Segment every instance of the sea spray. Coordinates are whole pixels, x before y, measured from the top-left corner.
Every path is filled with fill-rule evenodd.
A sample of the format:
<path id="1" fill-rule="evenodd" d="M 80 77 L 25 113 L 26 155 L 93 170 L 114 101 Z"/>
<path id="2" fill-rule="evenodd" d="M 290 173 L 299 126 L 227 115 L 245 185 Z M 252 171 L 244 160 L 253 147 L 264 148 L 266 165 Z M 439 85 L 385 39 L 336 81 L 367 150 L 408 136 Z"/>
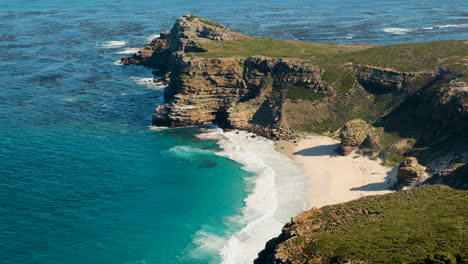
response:
<path id="1" fill-rule="evenodd" d="M 227 224 L 236 228 L 224 237 L 224 243 L 219 243 L 219 236 L 207 235 L 205 231 L 200 231 L 204 236 L 196 236 L 194 243 L 198 245 L 197 252 L 210 245 L 218 245 L 221 257 L 224 264 L 251 263 L 268 240 L 278 235 L 283 225 L 304 209 L 306 193 L 306 181 L 299 166 L 282 154 L 275 151 L 273 141 L 242 131 L 235 131 L 225 132 L 217 128 L 212 128 L 199 135 L 199 139 L 217 140 L 222 150 L 215 154 L 227 157 L 243 165 L 243 169 L 254 174 L 254 177 L 246 178 L 246 188 L 250 188 L 248 197 L 244 199 L 245 205 L 241 210 L 240 215 L 230 217 Z M 216 237 L 216 241 L 203 241 L 201 237 L 208 240 Z"/>

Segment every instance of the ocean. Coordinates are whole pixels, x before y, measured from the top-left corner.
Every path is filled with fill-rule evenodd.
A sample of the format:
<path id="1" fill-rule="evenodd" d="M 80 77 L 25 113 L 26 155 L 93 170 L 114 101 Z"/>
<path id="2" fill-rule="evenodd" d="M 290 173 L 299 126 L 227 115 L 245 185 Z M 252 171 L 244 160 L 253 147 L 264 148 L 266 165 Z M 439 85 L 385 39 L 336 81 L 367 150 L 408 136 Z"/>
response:
<path id="1" fill-rule="evenodd" d="M 175 20 L 183 14 L 192 13 L 209 18 L 249 35 L 327 43 L 365 43 L 377 45 L 447 39 L 468 39 L 468 0 L 439 1 L 426 0 L 416 1 L 351 0 L 343 1 L 221 1 L 95 0 L 91 1 L 63 0 L 0 0 L 0 264 L 59 264 L 215 263 L 238 264 L 251 263 L 267 240 L 279 234 L 281 226 L 303 209 L 306 183 L 297 164 L 273 150 L 273 142 L 244 132 L 223 132 L 215 127 L 170 129 L 151 128 L 151 115 L 156 105 L 162 102 L 163 86 L 151 82 L 152 70 L 136 66 L 123 66 L 118 64 L 119 59 L 143 47 L 159 32 L 170 29 Z"/>

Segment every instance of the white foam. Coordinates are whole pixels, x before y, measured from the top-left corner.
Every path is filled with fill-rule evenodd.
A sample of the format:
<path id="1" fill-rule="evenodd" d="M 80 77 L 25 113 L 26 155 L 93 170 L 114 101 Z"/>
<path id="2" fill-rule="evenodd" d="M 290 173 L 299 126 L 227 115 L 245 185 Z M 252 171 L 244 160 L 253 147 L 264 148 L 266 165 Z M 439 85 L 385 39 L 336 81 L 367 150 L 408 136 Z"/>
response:
<path id="1" fill-rule="evenodd" d="M 115 61 L 111 64 L 114 65 L 123 65 L 121 62 L 121 60 L 116 60 L 118 61 Z"/>
<path id="2" fill-rule="evenodd" d="M 139 77 L 134 76 L 130 77 L 133 80 L 138 84 L 143 85 L 149 88 L 154 89 L 162 89 L 166 87 L 162 82 L 156 82 L 155 83 L 154 78 L 143 77 Z"/>
<path id="3" fill-rule="evenodd" d="M 99 45 L 103 48 L 113 49 L 116 48 L 121 48 L 125 46 L 126 42 L 127 41 L 109 41 L 102 43 Z"/>
<path id="4" fill-rule="evenodd" d="M 202 149 L 190 146 L 176 146 L 171 148 L 166 152 L 178 157 L 192 159 L 190 158 L 195 158 L 200 155 L 212 155 L 214 151 Z"/>
<path id="5" fill-rule="evenodd" d="M 468 27 L 468 24 L 449 24 L 447 25 L 437 25 L 419 28 L 384 28 L 383 31 L 389 33 L 391 33 L 399 35 L 403 35 L 408 33 L 411 32 L 423 30 L 433 30 L 439 28 L 461 28 Z"/>
<path id="6" fill-rule="evenodd" d="M 170 129 L 169 127 L 159 126 L 148 126 L 148 129 L 152 131 L 160 131 Z"/>
<path id="7" fill-rule="evenodd" d="M 446 25 L 435 25 L 435 27 L 442 28 L 453 28 L 453 27 L 457 28 L 464 27 L 468 27 L 468 24 L 450 24 Z"/>
<path id="8" fill-rule="evenodd" d="M 154 34 L 156 35 L 151 35 L 146 38 L 146 42 L 151 42 L 153 39 L 161 37 L 160 36 L 160 34 Z"/>
<path id="9" fill-rule="evenodd" d="M 383 32 L 391 33 L 399 35 L 403 35 L 413 31 L 416 29 L 404 28 L 384 28 Z"/>
<path id="10" fill-rule="evenodd" d="M 252 263 L 259 253 L 265 246 L 266 242 L 280 233 L 283 225 L 300 212 L 304 210 L 306 193 L 306 181 L 299 166 L 282 154 L 275 151 L 273 141 L 260 137 L 253 137 L 251 133 L 240 131 L 232 131 L 224 133 L 221 129 L 213 128 L 197 136 L 202 139 L 218 140 L 218 144 L 223 150 L 216 155 L 222 155 L 243 165 L 243 169 L 256 175 L 246 179 L 246 184 L 251 187 L 250 194 L 244 201 L 246 206 L 241 210 L 241 215 L 230 217 L 231 225 L 241 227 L 226 238 L 225 243 L 220 252 L 223 264 L 237 264 Z"/>
<path id="11" fill-rule="evenodd" d="M 132 54 L 136 53 L 141 49 L 139 48 L 126 48 L 120 51 L 116 52 L 116 54 Z"/>
<path id="12" fill-rule="evenodd" d="M 217 256 L 220 251 L 223 247 L 226 241 L 223 237 L 213 234 L 211 228 L 204 226 L 192 236 L 192 241 L 196 248 L 192 250 L 188 253 L 191 258 L 198 259 L 202 260 L 211 259 L 215 256 Z M 212 261 L 214 263 L 216 262 Z"/>

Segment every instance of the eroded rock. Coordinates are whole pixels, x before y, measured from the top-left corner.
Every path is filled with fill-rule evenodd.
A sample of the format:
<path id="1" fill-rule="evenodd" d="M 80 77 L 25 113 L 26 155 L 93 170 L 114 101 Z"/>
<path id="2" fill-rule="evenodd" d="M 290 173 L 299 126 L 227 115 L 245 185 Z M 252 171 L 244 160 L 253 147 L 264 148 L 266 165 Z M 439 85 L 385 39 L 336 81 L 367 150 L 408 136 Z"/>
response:
<path id="1" fill-rule="evenodd" d="M 421 182 L 421 180 L 425 178 L 426 174 L 425 172 L 426 168 L 418 163 L 418 161 L 416 157 L 406 157 L 400 164 L 398 169 L 397 180 L 398 178 L 398 183 L 402 185 L 403 186 L 410 186 L 415 184 Z"/>

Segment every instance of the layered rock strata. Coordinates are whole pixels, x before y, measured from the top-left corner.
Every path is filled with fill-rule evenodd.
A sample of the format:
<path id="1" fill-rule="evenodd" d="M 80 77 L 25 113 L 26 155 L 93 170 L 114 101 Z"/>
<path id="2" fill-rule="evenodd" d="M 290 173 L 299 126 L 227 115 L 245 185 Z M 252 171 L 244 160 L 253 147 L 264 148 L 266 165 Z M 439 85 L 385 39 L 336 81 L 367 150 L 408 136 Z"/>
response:
<path id="1" fill-rule="evenodd" d="M 170 31 L 163 32 L 145 48 L 130 57 L 121 59 L 123 64 L 137 64 L 159 69 L 169 83 L 165 91 L 165 103 L 157 107 L 153 115 L 153 124 L 158 126 L 181 127 L 213 122 L 221 127 L 248 130 L 272 139 L 289 138 L 299 132 L 308 131 L 324 133 L 332 133 L 344 125 L 341 134 L 342 143 L 339 151 L 345 155 L 356 149 L 373 157 L 380 157 L 390 165 L 397 164 L 406 155 L 415 155 L 425 164 L 430 164 L 441 157 L 440 150 L 454 140 L 460 142 L 459 148 L 449 151 L 466 152 L 468 141 L 462 137 L 468 132 L 468 90 L 464 76 L 460 71 L 445 67 L 406 71 L 360 63 L 350 62 L 334 65 L 334 70 L 322 63 L 315 63 L 315 57 L 284 58 L 260 56 L 199 56 L 207 51 L 203 43 L 238 42 L 255 39 L 203 18 L 191 15 L 186 15 L 178 19 Z M 327 72 L 343 72 L 333 78 L 327 77 Z M 351 130 L 353 123 L 358 127 Z"/>

